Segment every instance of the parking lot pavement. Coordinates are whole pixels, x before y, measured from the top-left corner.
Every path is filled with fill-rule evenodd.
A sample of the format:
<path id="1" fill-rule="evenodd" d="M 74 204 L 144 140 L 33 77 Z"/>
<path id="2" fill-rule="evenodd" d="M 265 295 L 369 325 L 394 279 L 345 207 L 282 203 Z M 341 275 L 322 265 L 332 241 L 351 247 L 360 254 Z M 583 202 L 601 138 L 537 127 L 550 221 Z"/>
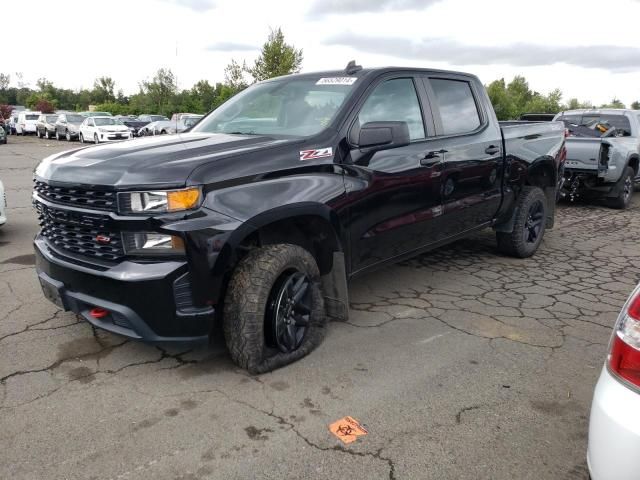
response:
<path id="1" fill-rule="evenodd" d="M 273 373 L 253 377 L 234 367 L 220 341 L 210 347 L 144 345 L 100 332 L 43 300 L 34 272 L 31 239 L 38 227 L 30 202 L 31 171 L 41 157 L 70 147 L 66 142 L 10 137 L 8 146 L 0 146 L 0 177 L 8 190 L 9 220 L 0 233 L 0 479 L 244 479 L 281 478 L 422 479 L 587 479 L 585 456 L 589 407 L 593 388 L 605 357 L 610 328 L 627 295 L 640 277 L 640 194 L 631 210 L 619 211 L 594 206 L 574 205 L 560 207 L 556 229 L 548 233 L 538 255 L 521 261 L 497 255 L 491 231 L 353 281 L 351 288 L 351 315 L 349 323 L 332 323 L 323 346 L 302 361 Z M 368 433 L 346 447 L 330 433 L 327 426 L 348 414 L 367 426 Z"/>

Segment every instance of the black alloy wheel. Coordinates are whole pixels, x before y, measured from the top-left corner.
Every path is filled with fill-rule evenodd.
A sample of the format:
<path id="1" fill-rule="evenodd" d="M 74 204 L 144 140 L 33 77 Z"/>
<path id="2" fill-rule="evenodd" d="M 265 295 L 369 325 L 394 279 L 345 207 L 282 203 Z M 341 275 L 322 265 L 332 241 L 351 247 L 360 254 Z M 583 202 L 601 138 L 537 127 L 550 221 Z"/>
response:
<path id="1" fill-rule="evenodd" d="M 530 205 L 526 221 L 525 221 L 523 230 L 524 242 L 531 244 L 536 244 L 542 230 L 543 223 L 545 220 L 545 209 L 542 201 L 537 200 Z"/>
<path id="2" fill-rule="evenodd" d="M 284 273 L 272 289 L 265 318 L 265 331 L 270 333 L 267 337 L 267 343 L 285 353 L 293 352 L 299 348 L 303 341 L 309 324 L 310 315 L 312 308 L 312 298 L 310 286 L 310 281 L 305 274 L 296 270 L 291 270 Z"/>

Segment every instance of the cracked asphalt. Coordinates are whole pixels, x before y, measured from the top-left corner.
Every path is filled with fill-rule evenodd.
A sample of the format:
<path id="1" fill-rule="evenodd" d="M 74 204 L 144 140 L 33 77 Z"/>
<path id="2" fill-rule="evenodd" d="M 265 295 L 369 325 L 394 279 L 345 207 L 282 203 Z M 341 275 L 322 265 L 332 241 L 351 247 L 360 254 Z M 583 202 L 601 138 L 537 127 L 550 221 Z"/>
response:
<path id="1" fill-rule="evenodd" d="M 44 300 L 34 273 L 31 240 L 38 227 L 30 203 L 32 169 L 43 156 L 71 147 L 66 142 L 12 137 L 0 149 L 0 179 L 6 184 L 9 220 L 0 233 L 0 479 L 229 479 L 316 478 L 385 479 L 587 479 L 585 457 L 589 409 L 593 388 L 605 357 L 610 328 L 630 291 L 640 278 L 640 194 L 629 211 L 617 211 L 593 205 L 564 205 L 559 208 L 557 224 L 533 259 L 519 260 L 498 256 L 491 231 L 355 280 L 351 285 L 351 315 L 348 323 L 331 323 L 326 340 L 320 348 L 302 361 L 273 373 L 252 377 L 234 366 L 220 340 L 211 346 L 149 346 L 100 332 Z M 348 414 L 367 426 L 369 433 L 346 447 L 328 432 L 328 425 Z"/>

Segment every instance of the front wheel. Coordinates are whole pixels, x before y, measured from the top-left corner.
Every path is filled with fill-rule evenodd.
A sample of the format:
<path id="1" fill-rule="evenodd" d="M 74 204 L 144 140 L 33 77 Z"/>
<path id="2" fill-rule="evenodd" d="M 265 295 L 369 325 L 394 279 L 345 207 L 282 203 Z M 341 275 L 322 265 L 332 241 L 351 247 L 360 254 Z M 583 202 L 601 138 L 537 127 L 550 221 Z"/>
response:
<path id="1" fill-rule="evenodd" d="M 236 364 L 254 374 L 264 373 L 292 363 L 314 350 L 322 341 L 325 334 L 327 318 L 324 309 L 324 303 L 320 288 L 320 274 L 315 260 L 309 252 L 299 246 L 287 244 L 277 244 L 255 249 L 240 261 L 230 280 L 224 304 L 224 334 L 232 359 Z"/>
<path id="2" fill-rule="evenodd" d="M 84 138 L 81 132 L 79 135 L 79 139 L 80 143 L 86 143 L 84 142 Z"/>
<path id="3" fill-rule="evenodd" d="M 547 198 L 540 187 L 526 186 L 521 192 L 517 201 L 515 221 L 511 232 L 496 232 L 498 248 L 504 254 L 515 257 L 524 258 L 532 256 L 538 248 L 544 235 L 546 227 L 547 205 Z"/>
<path id="4" fill-rule="evenodd" d="M 634 190 L 635 171 L 631 167 L 627 167 L 624 172 L 617 186 L 618 190 L 618 193 L 616 197 L 609 199 L 608 203 L 612 208 L 621 209 L 626 209 L 630 205 Z"/>
<path id="5" fill-rule="evenodd" d="M 60 135 L 58 130 L 56 130 L 55 137 L 57 141 L 60 141 L 61 139 Z"/>
<path id="6" fill-rule="evenodd" d="M 72 138 L 71 139 L 71 135 L 69 131 L 66 131 L 66 135 L 65 136 L 67 141 L 70 142 L 71 142 Z"/>
<path id="7" fill-rule="evenodd" d="M 94 142 L 95 144 L 99 144 L 99 139 L 97 134 L 98 133 L 94 134 Z"/>

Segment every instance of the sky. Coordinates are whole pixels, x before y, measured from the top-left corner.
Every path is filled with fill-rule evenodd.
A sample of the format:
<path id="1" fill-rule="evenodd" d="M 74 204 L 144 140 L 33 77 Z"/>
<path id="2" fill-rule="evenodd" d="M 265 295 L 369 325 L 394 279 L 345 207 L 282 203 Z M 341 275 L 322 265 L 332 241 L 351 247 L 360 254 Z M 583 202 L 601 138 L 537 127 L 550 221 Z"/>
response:
<path id="1" fill-rule="evenodd" d="M 44 77 L 63 88 L 90 88 L 97 76 L 111 76 L 126 95 L 136 93 L 141 80 L 150 79 L 159 68 L 170 68 L 177 76 L 179 88 L 190 88 L 197 80 L 223 81 L 225 66 L 233 59 L 253 64 L 271 28 L 281 27 L 288 42 L 304 51 L 303 72 L 343 68 L 352 58 L 365 67 L 396 65 L 459 70 L 476 74 L 486 84 L 498 78 L 512 79 L 516 75 L 525 75 L 532 89 L 544 93 L 560 87 L 564 100 L 574 97 L 600 104 L 617 97 L 627 104 L 640 99 L 640 0 L 386 0 L 58 0 L 30 0 L 1 2 L 5 45 L 0 54 L 0 72 L 11 74 L 13 86 L 17 83 L 16 72 L 22 72 L 23 82 L 35 87 L 36 79 Z"/>

